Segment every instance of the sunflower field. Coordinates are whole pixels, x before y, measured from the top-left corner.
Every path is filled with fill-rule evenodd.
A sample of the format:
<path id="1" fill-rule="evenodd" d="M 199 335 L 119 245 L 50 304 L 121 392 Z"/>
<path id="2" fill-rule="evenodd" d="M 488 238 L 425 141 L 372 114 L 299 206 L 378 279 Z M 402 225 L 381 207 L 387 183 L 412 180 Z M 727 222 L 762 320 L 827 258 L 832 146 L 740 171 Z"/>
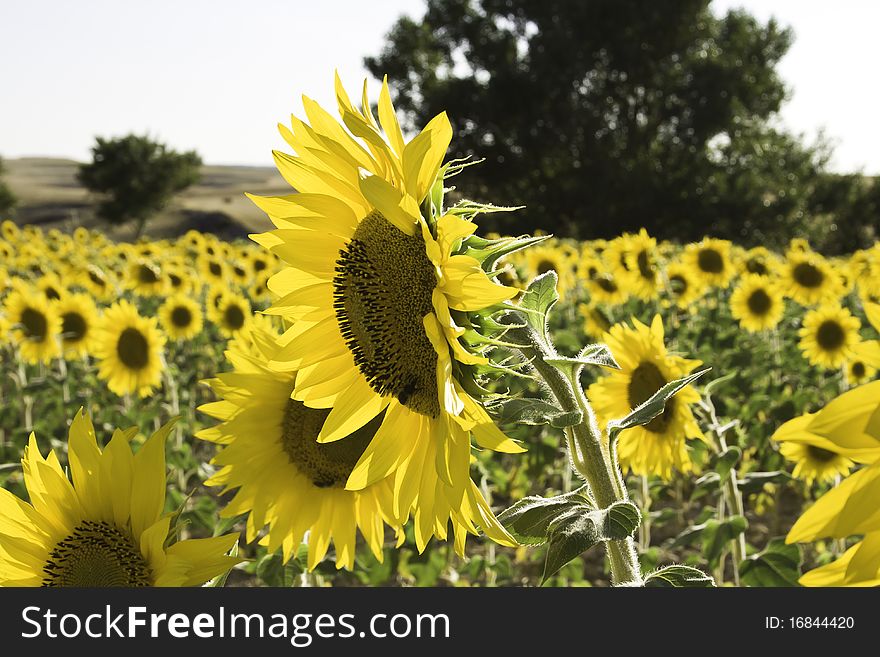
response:
<path id="1" fill-rule="evenodd" d="M 878 585 L 880 530 L 876 504 L 880 472 L 880 246 L 828 259 L 797 236 L 783 254 L 708 237 L 697 243 L 659 242 L 643 230 L 607 241 L 580 242 L 543 235 L 508 237 L 492 234 L 492 213 L 517 210 L 459 199 L 449 181 L 473 163 L 444 160 L 452 130 L 442 114 L 407 142 L 383 84 L 376 120 L 367 100 L 357 107 L 337 85 L 341 122 L 306 98 L 306 116 L 281 132 L 295 154 L 274 153 L 279 170 L 298 193 L 252 199 L 271 219 L 276 229 L 231 243 L 193 230 L 175 239 L 116 244 L 97 231 L 78 228 L 71 234 L 3 221 L 0 246 L 0 584 L 17 586 L 608 586 L 771 586 Z"/>

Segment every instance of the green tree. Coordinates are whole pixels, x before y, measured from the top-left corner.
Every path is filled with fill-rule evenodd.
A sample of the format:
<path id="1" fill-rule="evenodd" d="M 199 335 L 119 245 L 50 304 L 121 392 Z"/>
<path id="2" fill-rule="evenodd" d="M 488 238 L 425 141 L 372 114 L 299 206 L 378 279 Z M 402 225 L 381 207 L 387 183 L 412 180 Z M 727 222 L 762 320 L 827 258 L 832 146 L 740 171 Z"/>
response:
<path id="1" fill-rule="evenodd" d="M 0 179 L 0 215 L 7 213 L 13 209 L 17 203 L 17 199 L 13 193 L 4 182 Z M 0 158 L 0 177 L 5 172 L 5 168 L 2 158 Z"/>
<path id="2" fill-rule="evenodd" d="M 200 178 L 201 159 L 195 151 L 177 153 L 163 144 L 155 142 L 144 136 L 129 135 L 118 139 L 105 139 L 98 137 L 92 150 L 93 162 L 79 166 L 78 180 L 89 190 L 103 195 L 97 211 L 100 217 L 113 224 L 122 224 L 136 221 L 136 235 L 140 236 L 148 219 L 166 206 L 173 196 L 197 182 Z"/>
<path id="3" fill-rule="evenodd" d="M 775 67 L 792 43 L 792 34 L 771 19 L 765 25 L 741 10 L 716 18 L 709 9 L 709 0 L 659 0 L 654 2 L 538 0 L 428 0 L 423 19 L 400 18 L 392 28 L 380 55 L 364 59 L 373 76 L 388 75 L 394 99 L 410 130 L 446 109 L 454 125 L 453 157 L 472 155 L 487 159 L 458 183 L 467 196 L 500 198 L 527 209 L 498 218 L 498 228 L 515 233 L 539 228 L 579 237 L 607 237 L 644 226 L 659 237 L 696 238 L 705 233 L 758 240 L 804 218 L 817 177 L 825 163 L 822 149 L 803 144 L 799 138 L 773 127 L 773 118 L 787 94 Z"/>

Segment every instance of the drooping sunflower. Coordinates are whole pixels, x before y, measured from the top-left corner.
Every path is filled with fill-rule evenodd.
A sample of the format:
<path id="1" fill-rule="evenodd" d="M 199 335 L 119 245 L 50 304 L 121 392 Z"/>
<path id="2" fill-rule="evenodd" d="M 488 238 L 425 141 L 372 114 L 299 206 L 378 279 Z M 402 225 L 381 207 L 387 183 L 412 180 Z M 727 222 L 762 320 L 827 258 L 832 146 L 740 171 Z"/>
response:
<path id="1" fill-rule="evenodd" d="M 109 389 L 118 395 L 135 393 L 144 398 L 156 387 L 160 385 L 163 368 L 162 349 L 166 339 L 156 326 L 155 319 L 142 317 L 131 303 L 123 300 L 107 309 L 99 324 L 95 354 L 99 361 L 99 378 L 108 382 Z"/>
<path id="2" fill-rule="evenodd" d="M 608 345 L 621 368 L 611 372 L 589 387 L 588 395 L 602 426 L 613 420 L 623 418 L 632 410 L 646 401 L 668 382 L 683 377 L 702 363 L 697 360 L 690 360 L 668 354 L 664 342 L 664 331 L 661 319 L 657 314 L 649 327 L 633 318 L 631 328 L 624 324 L 616 324 L 601 340 Z M 705 439 L 688 405 L 699 401 L 699 394 L 689 385 L 666 402 L 665 411 L 646 425 L 624 430 L 620 433 L 618 446 L 621 463 L 640 475 L 657 475 L 668 480 L 674 470 L 687 473 L 692 467 L 686 448 L 685 438 Z"/>
<path id="3" fill-rule="evenodd" d="M 859 341 L 860 321 L 845 308 L 829 304 L 810 311 L 804 317 L 803 326 L 799 331 L 799 346 L 804 355 L 814 366 L 836 369 L 853 355 L 852 349 Z"/>
<path id="4" fill-rule="evenodd" d="M 220 514 L 226 518 L 248 513 L 247 539 L 252 542 L 265 526 L 268 530 L 263 541 L 271 553 L 280 548 L 285 562 L 295 553 L 305 533 L 309 532 L 308 568 L 313 569 L 324 557 L 332 541 L 335 546 L 337 568 L 353 568 L 358 528 L 376 558 L 382 561 L 385 523 L 395 529 L 402 539 L 401 522 L 393 513 L 393 474 L 359 490 L 347 490 L 344 484 L 383 421 L 379 416 L 339 441 L 321 445 L 316 438 L 330 410 L 310 408 L 291 398 L 297 373 L 272 371 L 267 365 L 279 351 L 278 335 L 267 322 L 255 323 L 228 344 L 227 357 L 235 369 L 207 382 L 223 400 L 201 406 L 199 410 L 222 422 L 197 433 L 197 437 L 217 444 L 222 448 L 212 461 L 220 469 L 205 483 L 224 487 L 224 493 L 235 490 L 235 495 Z"/>
<path id="5" fill-rule="evenodd" d="M 708 237 L 697 243 L 688 244 L 685 248 L 683 256 L 685 262 L 696 276 L 708 286 L 726 288 L 735 272 L 730 256 L 731 242 Z"/>
<path id="6" fill-rule="evenodd" d="M 695 275 L 690 267 L 680 263 L 672 263 L 666 268 L 667 288 L 667 293 L 676 306 L 683 310 L 692 309 L 692 304 L 703 296 L 706 290 L 706 284 Z"/>
<path id="7" fill-rule="evenodd" d="M 225 337 L 234 337 L 247 325 L 252 315 L 250 304 L 246 298 L 237 294 L 226 292 L 217 301 L 216 307 L 208 306 L 209 317 L 220 330 Z"/>
<path id="8" fill-rule="evenodd" d="M 80 293 L 65 295 L 61 300 L 56 302 L 55 309 L 61 320 L 61 326 L 60 330 L 63 350 L 66 355 L 85 356 L 92 353 L 96 345 L 96 328 L 98 321 L 98 312 L 94 302 L 90 296 Z"/>
<path id="9" fill-rule="evenodd" d="M 853 466 L 853 462 L 848 458 L 828 448 L 830 445 L 822 446 L 804 442 L 784 441 L 779 450 L 786 459 L 795 463 L 792 475 L 796 478 L 802 479 L 809 484 L 815 481 L 831 483 L 839 476 L 847 476 Z"/>
<path id="10" fill-rule="evenodd" d="M 764 276 L 751 274 L 742 278 L 739 284 L 732 294 L 730 300 L 731 313 L 744 329 L 750 332 L 759 332 L 774 328 L 779 323 L 784 311 L 784 300 L 782 295 L 774 285 Z"/>
<path id="11" fill-rule="evenodd" d="M 786 255 L 786 260 L 781 269 L 781 281 L 784 286 L 784 291 L 787 296 L 803 306 L 812 306 L 825 302 L 838 302 L 843 292 L 843 286 L 840 278 L 823 257 L 811 251 L 789 251 Z"/>
<path id="12" fill-rule="evenodd" d="M 103 587 L 197 586 L 227 571 L 241 560 L 227 555 L 239 536 L 233 534 L 211 538 L 174 541 L 170 515 L 164 513 L 166 487 L 165 444 L 171 423 L 154 433 L 133 456 L 129 443 L 138 430 L 116 431 L 104 450 L 98 447 L 92 422 L 80 410 L 69 429 L 68 454 L 72 483 L 68 478 L 54 450 L 44 459 L 32 432 L 22 459 L 24 478 L 30 498 L 29 504 L 0 487 L 0 586 Z"/>
<path id="13" fill-rule="evenodd" d="M 476 225 L 455 213 L 444 213 L 438 196 L 426 220 L 419 208 L 432 188 L 442 195 L 442 161 L 451 139 L 451 127 L 445 113 L 435 117 L 411 142 L 404 142 L 385 82 L 379 98 L 379 127 L 367 104 L 357 110 L 336 77 L 336 93 L 344 128 L 311 99 L 303 98 L 310 126 L 293 116 L 292 127 L 281 132 L 297 156 L 275 152 L 278 170 L 299 193 L 285 197 L 253 198 L 279 229 L 253 238 L 289 265 L 270 279 L 269 288 L 280 297 L 270 311 L 292 322 L 274 366 L 298 371 L 293 398 L 311 408 L 332 408 L 316 440 L 322 444 L 342 439 L 380 417 L 381 427 L 365 449 L 346 484 L 347 490 L 361 490 L 395 472 L 395 515 L 413 510 L 417 545 L 422 551 L 432 535 L 444 540 L 451 519 L 458 552 L 462 552 L 466 532 L 476 532 L 476 523 L 495 541 L 512 543 L 469 476 L 470 430 L 480 446 L 503 451 L 522 451 L 496 428 L 482 407 L 466 393 L 455 376 L 461 366 L 486 363 L 485 358 L 471 354 L 459 340 L 465 331 L 455 322 L 456 315 L 487 308 L 513 297 L 518 291 L 493 283 L 473 256 L 457 253 L 460 243 L 475 231 Z"/>
<path id="14" fill-rule="evenodd" d="M 184 294 L 177 294 L 168 298 L 159 309 L 158 315 L 160 323 L 166 335 L 173 340 L 189 340 L 201 332 L 203 325 L 203 316 L 201 307 L 196 301 Z"/>
<path id="15" fill-rule="evenodd" d="M 12 339 L 18 346 L 23 360 L 30 364 L 44 363 L 48 364 L 52 359 L 60 355 L 59 335 L 61 327 L 61 321 L 54 307 L 43 294 L 28 293 L 21 288 L 15 288 L 7 297 L 4 304 L 6 318 L 12 326 Z"/>

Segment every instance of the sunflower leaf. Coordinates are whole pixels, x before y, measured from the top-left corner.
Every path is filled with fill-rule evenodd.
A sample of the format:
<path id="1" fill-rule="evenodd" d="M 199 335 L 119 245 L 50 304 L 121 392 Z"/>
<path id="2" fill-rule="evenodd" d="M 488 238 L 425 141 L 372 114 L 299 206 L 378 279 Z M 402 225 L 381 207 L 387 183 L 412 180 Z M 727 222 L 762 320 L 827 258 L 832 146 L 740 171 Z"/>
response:
<path id="1" fill-rule="evenodd" d="M 742 455 L 742 450 L 736 446 L 730 446 L 717 457 L 714 467 L 715 472 L 719 475 L 720 480 L 727 478 L 730 472 L 736 465 L 739 461 Z"/>
<path id="2" fill-rule="evenodd" d="M 783 538 L 773 538 L 762 552 L 748 557 L 738 565 L 742 583 L 747 586 L 758 587 L 795 587 L 800 586 L 798 580 L 801 574 L 800 570 L 802 559 L 800 548 L 795 544 L 787 545 Z"/>
<path id="3" fill-rule="evenodd" d="M 588 513 L 593 507 L 587 496 L 585 487 L 566 494 L 548 498 L 530 496 L 522 499 L 498 515 L 498 519 L 518 542 L 525 545 L 539 545 L 547 542 L 549 525 L 563 515 L 575 510 L 580 514 Z"/>
<path id="4" fill-rule="evenodd" d="M 544 359 L 547 363 L 563 371 L 572 382 L 576 382 L 584 366 L 597 365 L 614 369 L 621 369 L 619 365 L 615 360 L 609 348 L 604 343 L 586 346 L 576 357 L 566 357 L 562 356 Z"/>
<path id="5" fill-rule="evenodd" d="M 714 579 L 697 568 L 681 565 L 668 565 L 650 574 L 645 579 L 644 586 L 654 588 L 709 588 L 715 586 Z"/>
<path id="6" fill-rule="evenodd" d="M 620 540 L 630 537 L 639 526 L 641 519 L 641 514 L 638 508 L 630 502 L 626 501 L 619 501 L 611 505 L 605 512 L 604 527 L 603 533 L 606 538 L 616 540 Z"/>
<path id="7" fill-rule="evenodd" d="M 532 280 L 520 301 L 520 307 L 529 326 L 543 339 L 546 344 L 551 344 L 547 332 L 547 324 L 550 310 L 559 299 L 557 288 L 558 277 L 555 271 L 550 270 Z"/>
<path id="8" fill-rule="evenodd" d="M 517 398 L 502 401 L 486 408 L 499 423 L 512 423 L 530 425 L 543 425 L 548 424 L 557 428 L 563 428 L 579 424 L 583 418 L 582 412 L 578 410 L 567 412 L 548 402 L 542 400 L 530 398 Z"/>
<path id="9" fill-rule="evenodd" d="M 609 440 L 614 441 L 620 432 L 633 427 L 647 424 L 664 411 L 667 401 L 685 387 L 711 369 L 707 367 L 696 371 L 682 378 L 669 382 L 661 388 L 655 394 L 625 417 L 608 423 Z"/>
<path id="10" fill-rule="evenodd" d="M 740 515 L 734 515 L 721 522 L 711 519 L 706 522 L 701 537 L 701 547 L 703 555 L 708 561 L 710 568 L 714 568 L 718 563 L 724 550 L 732 540 L 745 531 L 748 526 L 746 518 Z"/>
<path id="11" fill-rule="evenodd" d="M 590 514 L 582 514 L 576 508 L 559 517 L 550 524 L 549 531 L 547 554 L 542 579 L 542 585 L 564 565 L 601 541 L 601 536 L 594 517 Z"/>
<path id="12" fill-rule="evenodd" d="M 512 253 L 545 241 L 550 236 L 538 236 L 536 237 L 526 236 L 515 238 L 508 238 L 495 241 L 495 243 L 481 249 L 470 248 L 464 253 L 480 261 L 482 269 L 488 273 L 492 272 L 496 263 L 502 258 Z"/>

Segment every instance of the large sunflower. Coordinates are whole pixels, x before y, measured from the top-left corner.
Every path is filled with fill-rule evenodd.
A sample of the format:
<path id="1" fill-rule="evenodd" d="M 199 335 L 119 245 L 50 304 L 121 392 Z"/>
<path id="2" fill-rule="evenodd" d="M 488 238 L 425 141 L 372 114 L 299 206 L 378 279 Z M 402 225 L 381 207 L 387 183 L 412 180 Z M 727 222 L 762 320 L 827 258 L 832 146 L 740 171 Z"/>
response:
<path id="1" fill-rule="evenodd" d="M 744 329 L 750 332 L 758 332 L 774 328 L 779 323 L 784 311 L 784 300 L 782 295 L 767 277 L 751 274 L 742 278 L 739 284 L 732 294 L 730 299 L 731 313 L 739 322 Z"/>
<path id="2" fill-rule="evenodd" d="M 632 328 L 622 324 L 615 325 L 601 340 L 608 345 L 621 368 L 612 372 L 589 387 L 588 396 L 602 424 L 624 417 L 632 410 L 646 401 L 668 382 L 683 377 L 702 362 L 668 355 L 664 342 L 664 331 L 661 319 L 657 314 L 649 327 L 636 320 L 632 319 Z M 684 472 L 692 469 L 685 443 L 686 438 L 705 439 L 688 405 L 700 400 L 699 395 L 691 386 L 687 386 L 667 402 L 664 412 L 646 425 L 623 430 L 619 438 L 619 454 L 622 464 L 631 468 L 636 474 L 645 475 L 655 474 L 669 480 L 673 469 Z"/>
<path id="3" fill-rule="evenodd" d="M 5 299 L 5 313 L 9 323 L 13 326 L 12 339 L 18 345 L 23 361 L 30 363 L 48 363 L 54 358 L 60 355 L 59 335 L 61 328 L 61 321 L 53 306 L 43 294 L 28 293 L 22 288 L 16 288 Z"/>
<path id="4" fill-rule="evenodd" d="M 224 486 L 224 492 L 235 490 L 235 495 L 221 513 L 228 517 L 248 513 L 247 538 L 252 542 L 265 525 L 268 529 L 264 542 L 272 552 L 282 547 L 285 562 L 295 553 L 305 533 L 309 532 L 309 569 L 314 568 L 324 557 L 332 540 L 335 546 L 337 568 L 353 568 L 357 528 L 378 560 L 382 560 L 385 523 L 396 529 L 402 538 L 401 523 L 393 514 L 393 474 L 359 490 L 345 490 L 347 478 L 381 425 L 380 416 L 338 441 L 324 445 L 315 441 L 329 410 L 310 408 L 291 398 L 297 373 L 272 371 L 267 364 L 278 352 L 278 336 L 267 322 L 255 323 L 230 343 L 226 354 L 235 369 L 207 382 L 225 400 L 204 405 L 199 410 L 222 421 L 218 425 L 201 431 L 195 435 L 223 447 L 212 462 L 221 467 L 206 483 Z"/>
<path id="5" fill-rule="evenodd" d="M 825 305 L 809 312 L 804 317 L 803 326 L 799 331 L 799 346 L 804 355 L 813 365 L 830 369 L 838 368 L 853 355 L 853 347 L 859 343 L 859 334 L 860 322 L 847 309 L 837 305 Z"/>
<path id="6" fill-rule="evenodd" d="M 98 339 L 95 354 L 99 360 L 99 378 L 106 380 L 110 390 L 119 395 L 135 393 L 144 398 L 160 384 L 163 367 L 162 352 L 165 338 L 157 327 L 154 319 L 141 317 L 135 307 L 126 301 L 120 301 L 106 310 L 98 328 Z"/>
<path id="7" fill-rule="evenodd" d="M 475 531 L 474 520 L 494 539 L 511 542 L 469 477 L 470 430 L 482 447 L 514 452 L 522 450 L 496 428 L 482 408 L 464 391 L 456 376 L 461 364 L 476 365 L 486 361 L 469 353 L 458 340 L 464 334 L 454 317 L 511 299 L 518 291 L 491 282 L 475 258 L 456 252 L 462 240 L 474 232 L 476 225 L 458 215 L 441 211 L 439 198 L 426 199 L 431 188 L 442 189 L 441 163 L 451 138 L 451 127 L 445 113 L 436 117 L 411 142 L 405 142 L 392 107 L 387 83 L 383 84 L 378 107 L 384 137 L 367 104 L 357 110 L 336 78 L 339 111 L 349 132 L 311 99 L 303 98 L 310 125 L 292 117 L 292 130 L 281 129 L 297 156 L 275 152 L 277 167 L 299 194 L 268 198 L 252 197 L 279 229 L 253 238 L 282 258 L 289 266 L 271 279 L 268 287 L 280 297 L 270 311 L 294 323 L 284 336 L 285 347 L 276 355 L 277 368 L 298 370 L 293 398 L 311 408 L 332 408 L 316 440 L 322 444 L 342 439 L 379 418 L 382 424 L 350 475 L 345 488 L 360 491 L 396 471 L 395 514 L 414 508 L 417 543 L 422 550 L 431 535 L 446 539 L 448 520 L 452 517 L 458 549 L 463 549 L 464 529 Z M 422 203 L 431 208 L 428 220 L 421 214 Z"/>
<path id="8" fill-rule="evenodd" d="M 166 485 L 165 442 L 171 427 L 170 423 L 148 438 L 134 456 L 128 443 L 138 430 L 116 431 L 104 450 L 98 447 L 92 422 L 80 410 L 69 429 L 68 456 L 72 484 L 53 450 L 46 459 L 40 453 L 33 432 L 21 462 L 30 503 L 23 501 L 5 489 L 0 489 L 0 586 L 134 587 L 145 586 L 196 586 L 227 571 L 240 560 L 226 555 L 239 538 L 234 535 L 174 542 L 170 514 L 164 514 Z"/>

